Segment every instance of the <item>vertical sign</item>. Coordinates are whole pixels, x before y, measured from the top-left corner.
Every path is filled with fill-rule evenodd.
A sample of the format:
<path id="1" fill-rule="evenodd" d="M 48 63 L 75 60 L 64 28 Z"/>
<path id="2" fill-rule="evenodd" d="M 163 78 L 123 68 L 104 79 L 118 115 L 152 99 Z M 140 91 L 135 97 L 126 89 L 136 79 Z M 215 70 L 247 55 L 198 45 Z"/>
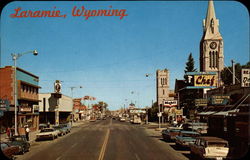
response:
<path id="1" fill-rule="evenodd" d="M 250 87 L 250 69 L 242 69 L 241 87 Z"/>

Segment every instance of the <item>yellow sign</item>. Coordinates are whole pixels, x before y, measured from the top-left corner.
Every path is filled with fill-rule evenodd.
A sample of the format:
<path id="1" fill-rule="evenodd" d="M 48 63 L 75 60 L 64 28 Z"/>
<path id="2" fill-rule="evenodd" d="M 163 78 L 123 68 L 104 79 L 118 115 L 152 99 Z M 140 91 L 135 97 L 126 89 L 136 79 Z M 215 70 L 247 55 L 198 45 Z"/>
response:
<path id="1" fill-rule="evenodd" d="M 194 86 L 203 86 L 208 87 L 217 86 L 218 80 L 218 79 L 217 75 L 194 75 Z"/>

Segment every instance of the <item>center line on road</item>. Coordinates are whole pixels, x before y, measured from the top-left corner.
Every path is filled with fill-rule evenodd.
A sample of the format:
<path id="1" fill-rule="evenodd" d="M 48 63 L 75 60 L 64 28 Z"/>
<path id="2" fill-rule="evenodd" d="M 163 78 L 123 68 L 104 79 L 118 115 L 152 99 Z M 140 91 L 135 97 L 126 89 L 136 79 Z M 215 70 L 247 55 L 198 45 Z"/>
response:
<path id="1" fill-rule="evenodd" d="M 105 151 L 107 146 L 108 141 L 110 132 L 110 129 L 108 129 L 105 137 L 104 142 L 101 149 L 101 152 L 100 152 L 98 160 L 103 160 L 104 158 Z"/>
<path id="2" fill-rule="evenodd" d="M 137 160 L 140 160 L 139 156 L 135 153 L 135 156 Z"/>

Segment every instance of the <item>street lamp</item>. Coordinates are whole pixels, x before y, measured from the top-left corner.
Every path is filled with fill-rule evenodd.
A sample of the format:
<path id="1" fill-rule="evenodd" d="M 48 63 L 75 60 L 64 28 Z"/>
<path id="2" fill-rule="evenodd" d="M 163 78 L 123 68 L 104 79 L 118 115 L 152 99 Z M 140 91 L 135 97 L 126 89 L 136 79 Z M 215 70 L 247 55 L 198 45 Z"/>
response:
<path id="1" fill-rule="evenodd" d="M 38 54 L 39 53 L 35 50 L 33 51 L 29 51 L 22 53 L 15 54 L 13 53 L 11 54 L 12 58 L 12 59 L 14 62 L 14 100 L 15 116 L 15 135 L 18 135 L 17 130 L 17 92 L 16 79 L 17 81 L 16 76 L 16 67 L 17 63 L 16 62 L 18 58 L 24 55 L 29 53 L 33 53 L 34 56 L 37 56 Z"/>
<path id="2" fill-rule="evenodd" d="M 71 91 L 71 94 L 73 100 L 73 89 L 78 88 L 84 88 L 81 86 L 75 87 L 74 85 L 74 87 L 70 87 Z"/>
<path id="3" fill-rule="evenodd" d="M 71 89 L 71 90 L 72 102 L 73 100 L 73 89 L 78 88 L 84 88 L 81 86 L 76 86 L 78 87 L 74 86 L 69 88 Z M 71 116 L 71 124 L 72 126 L 73 122 L 74 112 L 73 114 L 74 111 L 72 109 Z"/>

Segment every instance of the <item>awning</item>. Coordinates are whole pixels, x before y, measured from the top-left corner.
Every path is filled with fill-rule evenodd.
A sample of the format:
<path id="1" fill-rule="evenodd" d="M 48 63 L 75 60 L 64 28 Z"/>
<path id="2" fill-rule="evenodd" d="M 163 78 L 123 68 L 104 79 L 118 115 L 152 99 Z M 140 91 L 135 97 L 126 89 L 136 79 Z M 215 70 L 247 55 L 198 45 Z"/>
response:
<path id="1" fill-rule="evenodd" d="M 235 110 L 221 111 L 214 114 L 212 115 L 221 116 L 227 116 L 232 112 L 239 112 L 239 109 L 233 109 Z"/>
<path id="2" fill-rule="evenodd" d="M 196 115 L 204 116 L 209 115 L 216 113 L 215 112 L 215 111 L 210 111 L 206 112 L 201 112 Z"/>

